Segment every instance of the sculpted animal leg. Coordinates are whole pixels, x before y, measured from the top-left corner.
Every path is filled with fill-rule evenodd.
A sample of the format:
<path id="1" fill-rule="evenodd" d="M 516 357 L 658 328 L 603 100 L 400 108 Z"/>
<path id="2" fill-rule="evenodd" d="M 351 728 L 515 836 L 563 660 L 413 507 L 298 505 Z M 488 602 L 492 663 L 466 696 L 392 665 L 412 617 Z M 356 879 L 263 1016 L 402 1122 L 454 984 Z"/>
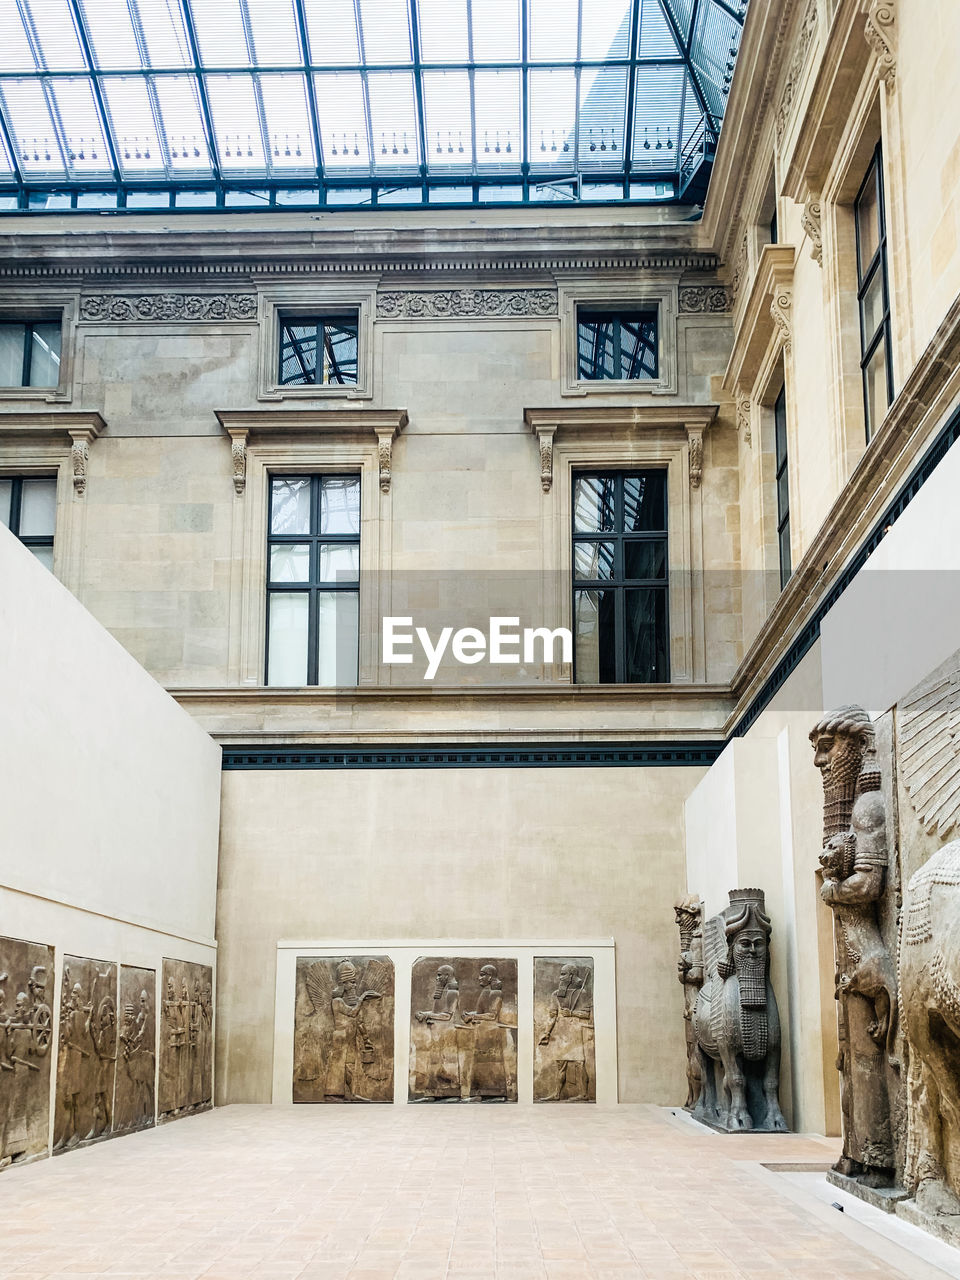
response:
<path id="1" fill-rule="evenodd" d="M 769 1046 L 764 1063 L 763 1089 L 766 1105 L 766 1127 L 775 1131 L 787 1132 L 787 1126 L 780 1107 L 778 1098 L 781 1048 L 780 1027 L 777 1007 L 770 990 L 767 997 Z"/>
<path id="2" fill-rule="evenodd" d="M 745 1078 L 739 1063 L 736 1052 L 732 1045 L 728 1043 L 719 1045 L 724 1074 L 724 1084 L 729 1102 L 729 1128 L 748 1130 L 753 1128 L 753 1123 L 747 1107 L 745 1089 Z"/>

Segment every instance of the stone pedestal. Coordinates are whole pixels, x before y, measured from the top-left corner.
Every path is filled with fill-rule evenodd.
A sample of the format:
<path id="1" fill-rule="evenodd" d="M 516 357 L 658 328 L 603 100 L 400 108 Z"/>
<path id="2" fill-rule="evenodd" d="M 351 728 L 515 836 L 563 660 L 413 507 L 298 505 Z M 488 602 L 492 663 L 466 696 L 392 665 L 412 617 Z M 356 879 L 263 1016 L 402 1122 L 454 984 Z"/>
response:
<path id="1" fill-rule="evenodd" d="M 857 1180 L 830 1169 L 826 1174 L 826 1179 L 831 1185 L 860 1199 L 876 1208 L 888 1213 L 899 1212 L 898 1205 L 907 1198 L 908 1194 L 901 1185 L 879 1188 L 870 1187 Z"/>

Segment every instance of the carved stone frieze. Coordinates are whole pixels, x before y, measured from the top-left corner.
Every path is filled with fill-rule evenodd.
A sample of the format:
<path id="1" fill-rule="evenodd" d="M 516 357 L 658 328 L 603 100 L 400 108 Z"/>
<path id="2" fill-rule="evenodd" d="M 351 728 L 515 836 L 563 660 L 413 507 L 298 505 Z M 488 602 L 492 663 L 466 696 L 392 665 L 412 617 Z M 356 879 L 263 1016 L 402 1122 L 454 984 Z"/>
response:
<path id="1" fill-rule="evenodd" d="M 730 291 L 723 285 L 686 285 L 679 289 L 679 309 L 681 313 L 724 313 L 730 310 L 732 301 Z"/>
<path id="2" fill-rule="evenodd" d="M 684 1109 L 691 1111 L 696 1107 L 701 1088 L 701 1071 L 697 1043 L 692 1020 L 698 994 L 703 984 L 703 942 L 702 925 L 703 905 L 697 895 L 690 895 L 675 903 L 675 917 L 680 935 L 680 950 L 678 962 L 678 976 L 684 991 L 684 1025 L 687 1053 L 687 1073 L 688 1091 Z"/>
<path id="3" fill-rule="evenodd" d="M 293 1102 L 326 1103 L 393 1102 L 394 1073 L 394 965 L 387 956 L 360 956 L 332 958 L 298 956 L 294 1041 Z"/>
<path id="4" fill-rule="evenodd" d="M 691 1014 L 701 1073 L 701 1091 L 693 1112 L 694 1117 L 722 1131 L 786 1131 L 786 1124 L 779 1105 L 780 1029 L 777 1005 L 769 979 L 769 942 L 771 926 L 761 889 L 730 890 L 728 908 L 706 921 L 703 931 L 704 981 Z"/>
<path id="5" fill-rule="evenodd" d="M 535 1102 L 592 1102 L 596 1100 L 595 1042 L 593 1007 L 593 960 L 589 958 L 538 958 L 534 959 L 534 1083 L 533 1094 Z"/>
<path id="6" fill-rule="evenodd" d="M 821 204 L 819 200 L 806 201 L 801 216 L 801 221 L 803 229 L 810 240 L 811 248 L 811 256 L 817 263 L 822 265 L 822 235 Z"/>
<path id="7" fill-rule="evenodd" d="M 785 352 L 790 354 L 792 343 L 792 290 L 784 285 L 778 285 L 774 290 L 770 305 L 770 315 L 778 329 Z"/>
<path id="8" fill-rule="evenodd" d="M 752 404 L 749 396 L 738 388 L 735 394 L 736 417 L 737 427 L 746 444 L 752 443 L 752 429 L 751 425 L 752 409 Z"/>
<path id="9" fill-rule="evenodd" d="M 0 1170 L 15 1161 L 23 1161 L 46 1154 L 50 1119 L 49 1081 L 52 1052 L 53 1021 L 49 986 L 53 979 L 54 952 L 52 947 L 0 936 Z"/>
<path id="10" fill-rule="evenodd" d="M 87 322 L 165 321 L 229 321 L 254 320 L 257 315 L 257 299 L 255 294 L 203 294 L 158 293 L 133 295 L 111 294 L 89 295 L 81 298 L 80 319 Z"/>
<path id="11" fill-rule="evenodd" d="M 808 55 L 818 24 L 818 9 L 817 0 L 809 0 L 802 19 L 793 56 L 788 70 L 775 121 L 776 135 L 778 145 L 782 142 Z"/>
<path id="12" fill-rule="evenodd" d="M 153 1126 L 155 1122 L 156 1010 L 156 970 L 121 966 L 119 979 L 118 1040 L 113 1130 L 116 1135 Z"/>
<path id="13" fill-rule="evenodd" d="M 212 1033 L 213 999 L 211 966 L 164 958 L 160 1004 L 160 1034 L 158 1108 L 161 1119 L 172 1119 L 191 1112 L 203 1110 L 212 1105 Z"/>
<path id="14" fill-rule="evenodd" d="M 748 236 L 744 231 L 734 262 L 731 284 L 732 301 L 736 301 L 745 282 L 748 264 Z"/>
<path id="15" fill-rule="evenodd" d="M 59 1027 L 55 1122 L 53 1150 L 57 1152 L 109 1136 L 113 1129 L 113 1111 L 118 1039 L 117 1012 L 117 966 L 112 963 L 68 955 L 64 957 Z"/>
<path id="16" fill-rule="evenodd" d="M 420 958 L 412 968 L 411 1047 L 409 1094 L 410 1101 L 517 1101 L 517 961 L 512 959 Z"/>
<path id="17" fill-rule="evenodd" d="M 895 1126 L 897 1001 L 895 964 L 881 933 L 879 910 L 887 887 L 888 855 L 886 817 L 875 745 L 876 728 L 863 708 L 851 705 L 829 712 L 809 733 L 824 786 L 823 848 L 819 858 L 820 896 L 833 912 L 835 923 L 836 971 L 843 1150 L 833 1172 L 871 1190 L 892 1187 L 895 1181 Z"/>
<path id="18" fill-rule="evenodd" d="M 866 16 L 864 32 L 865 37 L 878 59 L 878 73 L 881 80 L 892 90 L 895 84 L 896 70 L 896 57 L 894 40 L 896 15 L 895 0 L 863 0 L 862 9 Z"/>
<path id="19" fill-rule="evenodd" d="M 377 295 L 376 314 L 379 319 L 460 318 L 484 318 L 554 316 L 558 314 L 558 297 L 555 291 L 544 289 L 518 289 L 466 288 L 457 290 L 385 292 Z"/>

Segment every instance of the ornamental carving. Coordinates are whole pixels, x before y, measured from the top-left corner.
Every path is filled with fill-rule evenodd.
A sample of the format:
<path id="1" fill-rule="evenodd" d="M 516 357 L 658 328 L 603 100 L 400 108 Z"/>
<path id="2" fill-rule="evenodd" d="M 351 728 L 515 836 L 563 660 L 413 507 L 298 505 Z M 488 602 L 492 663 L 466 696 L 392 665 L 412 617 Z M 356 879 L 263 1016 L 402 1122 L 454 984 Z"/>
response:
<path id="1" fill-rule="evenodd" d="M 17 1161 L 24 1161 L 46 1154 L 50 1116 L 50 1078 L 53 1032 L 50 985 L 53 977 L 54 953 L 50 946 L 0 936 L 0 1109 L 0 1170 Z"/>
<path id="2" fill-rule="evenodd" d="M 593 1008 L 593 960 L 587 957 L 561 958 L 538 958 L 534 962 L 534 1079 L 533 1094 L 535 1102 L 596 1102 L 595 1040 Z"/>
<path id="3" fill-rule="evenodd" d="M 394 963 L 386 956 L 359 956 L 336 958 L 298 957 L 294 1036 L 293 1102 L 330 1103 L 392 1102 L 394 1070 Z"/>
<path id="4" fill-rule="evenodd" d="M 118 1042 L 114 1107 L 114 1134 L 120 1134 L 153 1126 L 155 1117 L 156 1013 L 156 970 L 121 966 L 119 979 Z"/>
<path id="5" fill-rule="evenodd" d="M 378 295 L 376 313 L 379 319 L 460 318 L 480 318 L 554 316 L 558 314 L 557 292 L 539 289 L 511 290 L 481 289 L 460 289 L 455 290 L 382 293 Z"/>
<path id="6" fill-rule="evenodd" d="M 878 71 L 880 79 L 892 90 L 894 86 L 896 70 L 896 60 L 894 46 L 895 10 L 894 0 L 866 0 L 862 6 L 866 16 L 864 34 L 867 41 L 878 58 Z"/>
<path id="7" fill-rule="evenodd" d="M 927 832 L 943 838 L 956 828 L 960 815 L 960 668 L 954 667 L 943 676 L 925 683 L 901 701 L 898 707 L 898 743 L 901 773 L 915 811 Z"/>
<path id="8" fill-rule="evenodd" d="M 702 480 L 703 460 L 703 432 L 698 429 L 688 428 L 689 454 L 689 472 L 690 484 L 692 488 L 699 488 Z"/>
<path id="9" fill-rule="evenodd" d="M 53 1151 L 57 1152 L 109 1136 L 113 1129 L 113 1112 L 118 1041 L 117 1014 L 117 966 L 113 963 L 67 955 L 64 959 L 61 991 Z"/>
<path id="10" fill-rule="evenodd" d="M 770 306 L 770 314 L 779 331 L 785 352 L 789 354 L 792 342 L 792 325 L 791 321 L 792 301 L 792 292 L 787 286 L 779 286 L 775 289 Z"/>
<path id="11" fill-rule="evenodd" d="M 248 432 L 244 432 L 231 435 L 231 445 L 234 490 L 238 496 L 242 495 L 245 489 L 246 478 L 247 446 Z"/>
<path id="12" fill-rule="evenodd" d="M 86 483 L 87 464 L 89 459 L 89 447 L 86 439 L 74 438 L 71 447 L 71 458 L 73 485 L 77 494 L 81 496 L 85 493 Z"/>
<path id="13" fill-rule="evenodd" d="M 737 429 L 742 435 L 745 443 L 750 444 L 752 440 L 751 420 L 752 408 L 749 396 L 738 388 L 735 395 Z"/>
<path id="14" fill-rule="evenodd" d="M 256 294 L 202 294 L 160 293 L 137 295 L 90 295 L 81 300 L 80 319 L 88 322 L 252 320 L 258 315 Z"/>
<path id="15" fill-rule="evenodd" d="M 681 287 L 679 291 L 679 309 L 681 313 L 723 313 L 730 310 L 732 300 L 730 293 L 724 285 L 696 285 Z"/>
<path id="16" fill-rule="evenodd" d="M 684 1109 L 691 1111 L 695 1108 L 701 1089 L 701 1071 L 697 1043 L 692 1021 L 698 995 L 703 983 L 703 942 L 702 925 L 703 905 L 698 895 L 690 895 L 675 903 L 675 917 L 680 936 L 680 950 L 678 962 L 678 977 L 684 992 L 684 1026 L 687 1054 L 687 1074 L 688 1091 Z"/>
<path id="17" fill-rule="evenodd" d="M 160 1005 L 160 1028 L 158 1106 L 161 1119 L 172 1119 L 212 1106 L 212 1021 L 213 1013 L 212 966 L 163 958 L 162 993 Z"/>
<path id="18" fill-rule="evenodd" d="M 795 51 L 788 72 L 776 117 L 776 135 L 778 146 L 782 141 L 788 120 L 817 26 L 818 18 L 816 0 L 810 0 L 804 15 L 799 32 Z"/>
<path id="19" fill-rule="evenodd" d="M 811 256 L 817 263 L 822 265 L 822 236 L 821 203 L 817 200 L 807 202 L 804 207 L 801 216 L 802 227 L 810 240 L 811 246 Z"/>
<path id="20" fill-rule="evenodd" d="M 744 232 L 734 264 L 731 282 L 731 292 L 733 301 L 735 302 L 741 290 L 746 276 L 748 260 L 748 234 Z"/>

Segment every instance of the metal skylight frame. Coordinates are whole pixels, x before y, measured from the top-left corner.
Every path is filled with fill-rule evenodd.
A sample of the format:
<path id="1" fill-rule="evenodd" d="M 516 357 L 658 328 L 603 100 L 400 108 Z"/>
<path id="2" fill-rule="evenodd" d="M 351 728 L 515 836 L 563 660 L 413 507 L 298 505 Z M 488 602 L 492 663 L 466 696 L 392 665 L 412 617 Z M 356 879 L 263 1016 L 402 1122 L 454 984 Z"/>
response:
<path id="1" fill-rule="evenodd" d="M 113 209 L 532 203 L 546 201 L 623 202 L 703 199 L 749 0 L 445 0 L 441 22 L 434 0 L 231 0 L 0 0 L 0 24 L 13 34 L 0 55 L 0 211 L 99 207 Z M 463 57 L 427 57 L 430 49 L 458 46 Z M 516 56 L 490 57 L 502 34 Z M 332 59 L 322 62 L 312 55 L 328 34 Z M 281 54 L 269 63 L 259 61 L 258 42 Z M 220 48 L 240 55 L 224 66 Z M 396 41 L 384 58 L 384 35 Z"/>

